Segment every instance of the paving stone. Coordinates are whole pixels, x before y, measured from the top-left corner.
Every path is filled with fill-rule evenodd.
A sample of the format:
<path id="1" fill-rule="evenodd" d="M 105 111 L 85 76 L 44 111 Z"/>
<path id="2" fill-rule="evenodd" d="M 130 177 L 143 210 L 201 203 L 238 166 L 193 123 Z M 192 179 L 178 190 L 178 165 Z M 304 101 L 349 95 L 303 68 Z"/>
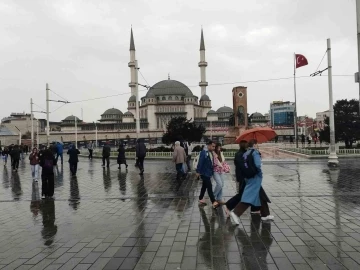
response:
<path id="1" fill-rule="evenodd" d="M 340 160 L 339 175 L 328 170 L 326 161 L 298 162 L 278 162 L 264 161 L 264 188 L 271 199 L 270 210 L 275 217 L 275 222 L 261 223 L 259 216 L 251 216 L 247 211 L 241 218 L 241 227 L 233 226 L 231 221 L 227 221 L 221 208 L 214 210 L 208 205 L 200 209 L 196 202 L 202 184 L 191 176 L 180 183 L 176 182 L 173 164 L 169 161 L 147 161 L 147 171 L 142 180 L 131 162 L 127 172 L 117 170 L 115 163 L 108 171 L 101 168 L 99 160 L 90 161 L 80 158 L 78 179 L 70 179 L 67 166 L 55 168 L 55 201 L 41 201 L 34 199 L 41 190 L 41 185 L 31 185 L 28 163 L 22 163 L 16 176 L 0 165 L 0 173 L 4 184 L 0 188 L 0 269 L 171 269 L 287 269 L 360 269 L 360 212 L 357 207 L 360 203 L 360 170 L 357 159 Z M 230 180 L 231 175 L 227 175 L 229 181 L 224 182 L 224 200 L 232 197 L 237 187 L 235 181 Z M 19 192 L 14 192 L 8 187 L 15 187 Z M 270 153 L 265 149 L 264 157 Z M 299 192 L 299 180 L 302 187 Z"/>

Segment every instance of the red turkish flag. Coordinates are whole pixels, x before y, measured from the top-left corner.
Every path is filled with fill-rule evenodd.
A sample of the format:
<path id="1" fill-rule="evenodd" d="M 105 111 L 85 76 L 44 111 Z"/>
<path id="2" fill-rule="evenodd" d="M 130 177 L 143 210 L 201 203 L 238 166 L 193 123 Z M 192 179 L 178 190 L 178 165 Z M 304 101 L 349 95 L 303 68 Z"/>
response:
<path id="1" fill-rule="evenodd" d="M 295 54 L 296 68 L 302 67 L 303 66 L 308 65 L 308 61 L 307 61 L 306 57 L 300 54 Z"/>

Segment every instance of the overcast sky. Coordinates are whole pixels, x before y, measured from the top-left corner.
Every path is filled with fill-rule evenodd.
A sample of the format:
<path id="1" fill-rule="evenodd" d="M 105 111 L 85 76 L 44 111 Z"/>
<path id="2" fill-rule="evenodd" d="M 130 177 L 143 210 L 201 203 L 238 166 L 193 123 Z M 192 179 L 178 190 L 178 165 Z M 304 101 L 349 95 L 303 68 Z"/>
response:
<path id="1" fill-rule="evenodd" d="M 333 75 L 352 75 L 333 78 L 334 100 L 346 98 L 358 98 L 359 86 L 354 81 L 353 75 L 357 70 L 357 50 L 355 0 L 279 0 L 263 1 L 167 0 L 58 0 L 0 0 L 0 82 L 1 96 L 0 117 L 6 117 L 12 112 L 30 112 L 30 97 L 40 107 L 45 108 L 45 84 L 49 83 L 51 89 L 71 102 L 123 93 L 123 95 L 96 101 L 68 104 L 50 115 L 51 121 L 58 121 L 72 114 L 81 117 L 81 107 L 84 114 L 84 121 L 90 122 L 99 119 L 104 110 L 114 107 L 127 112 L 127 101 L 130 96 L 129 53 L 130 27 L 133 26 L 137 58 L 141 72 L 150 85 L 167 78 L 169 72 L 172 79 L 180 81 L 188 85 L 195 95 L 200 96 L 200 70 L 198 66 L 201 25 L 203 26 L 206 48 L 208 92 L 215 110 L 223 105 L 232 106 L 231 91 L 234 86 L 248 86 L 248 112 L 268 112 L 270 102 L 275 100 L 294 101 L 293 79 L 252 83 L 244 82 L 264 79 L 290 77 L 293 73 L 293 52 L 300 53 L 308 57 L 309 65 L 298 69 L 297 76 L 307 76 L 315 71 L 326 50 L 326 39 L 330 37 L 332 42 Z M 327 110 L 329 105 L 327 76 L 297 79 L 298 103 L 299 115 L 315 116 L 316 112 Z M 62 104 L 50 103 L 50 112 Z M 326 56 L 319 69 L 324 69 L 327 64 Z M 147 84 L 140 74 L 138 82 Z M 60 99 L 52 93 L 50 99 Z M 40 118 L 44 118 L 43 114 L 35 114 Z M 147 92 L 141 92 L 142 97 Z"/>

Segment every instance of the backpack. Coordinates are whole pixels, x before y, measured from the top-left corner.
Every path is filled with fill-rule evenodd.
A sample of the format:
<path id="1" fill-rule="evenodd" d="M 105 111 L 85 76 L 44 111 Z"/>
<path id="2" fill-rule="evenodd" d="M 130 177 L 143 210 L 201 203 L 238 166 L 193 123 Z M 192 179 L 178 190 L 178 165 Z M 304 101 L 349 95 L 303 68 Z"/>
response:
<path id="1" fill-rule="evenodd" d="M 47 170 L 52 170 L 54 165 L 53 160 L 47 159 L 46 159 L 45 158 L 43 168 Z"/>
<path id="2" fill-rule="evenodd" d="M 247 179 L 255 177 L 257 175 L 258 171 L 257 166 L 256 168 L 254 160 L 253 155 L 254 150 L 253 148 L 247 156 L 245 152 L 243 155 L 240 159 L 240 160 L 239 164 L 241 173 Z"/>

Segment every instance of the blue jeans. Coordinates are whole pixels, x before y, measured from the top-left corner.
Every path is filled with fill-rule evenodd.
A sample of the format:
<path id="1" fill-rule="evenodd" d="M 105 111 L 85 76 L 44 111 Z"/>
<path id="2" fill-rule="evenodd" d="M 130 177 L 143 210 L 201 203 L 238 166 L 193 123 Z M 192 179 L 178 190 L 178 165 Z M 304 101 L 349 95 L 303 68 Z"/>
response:
<path id="1" fill-rule="evenodd" d="M 57 162 L 60 155 L 61 160 L 61 164 L 63 164 L 63 153 L 57 153 L 56 159 L 56 163 Z"/>
<path id="2" fill-rule="evenodd" d="M 222 200 L 223 189 L 224 183 L 223 173 L 220 173 L 214 172 L 213 177 L 215 181 L 216 184 L 213 192 L 215 197 L 215 200 L 219 201 Z"/>

